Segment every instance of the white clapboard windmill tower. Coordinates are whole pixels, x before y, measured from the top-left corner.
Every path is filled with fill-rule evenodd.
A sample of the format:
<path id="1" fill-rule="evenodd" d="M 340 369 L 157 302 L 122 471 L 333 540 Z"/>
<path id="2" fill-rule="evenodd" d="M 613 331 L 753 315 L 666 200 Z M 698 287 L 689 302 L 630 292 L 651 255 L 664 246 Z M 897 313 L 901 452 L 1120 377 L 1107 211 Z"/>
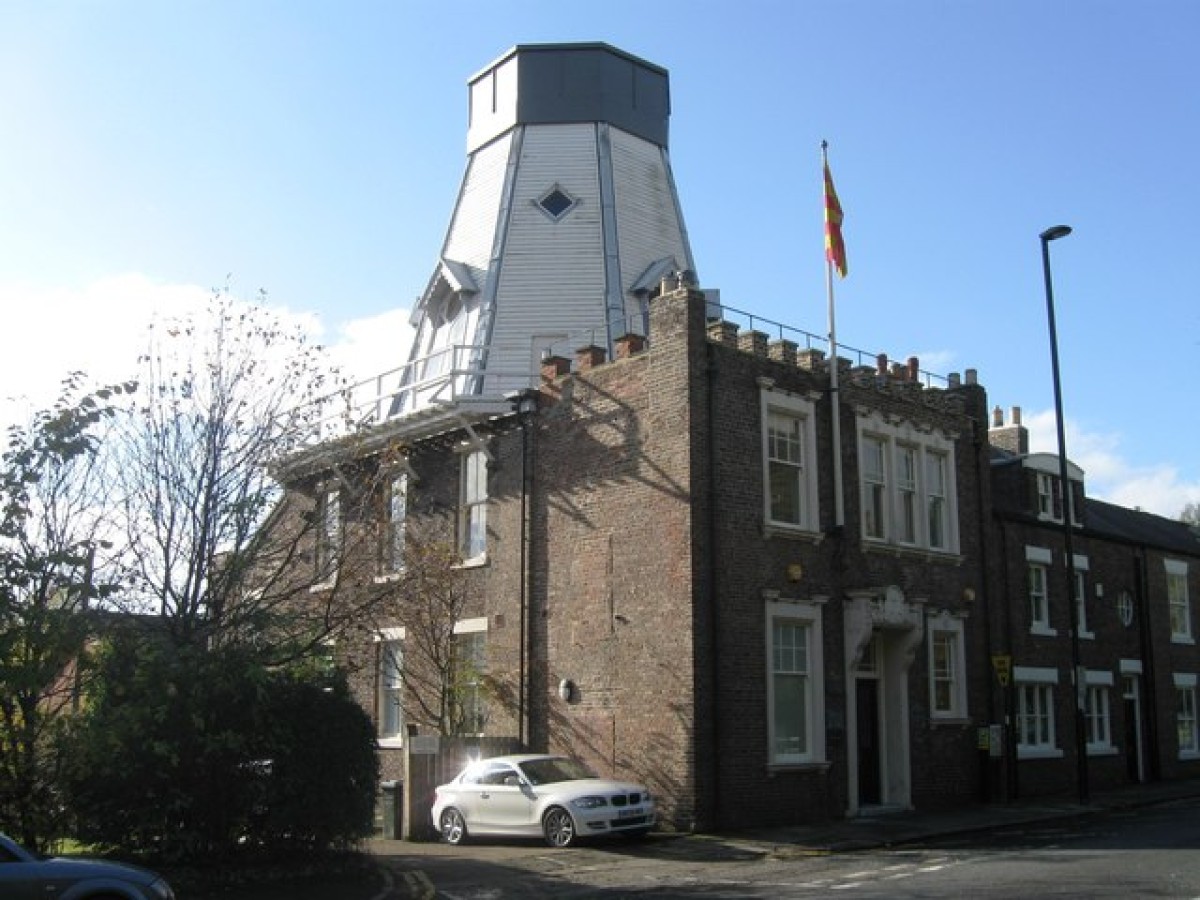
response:
<path id="1" fill-rule="evenodd" d="M 412 312 L 416 335 L 408 364 L 392 384 L 377 416 L 427 433 L 511 410 L 504 398 L 537 384 L 540 360 L 547 351 L 569 356 L 584 344 L 607 348 L 624 333 L 644 333 L 647 307 L 664 279 L 695 271 L 668 157 L 669 84 L 666 70 L 603 43 L 518 45 L 470 79 L 467 165 L 435 271 Z"/>

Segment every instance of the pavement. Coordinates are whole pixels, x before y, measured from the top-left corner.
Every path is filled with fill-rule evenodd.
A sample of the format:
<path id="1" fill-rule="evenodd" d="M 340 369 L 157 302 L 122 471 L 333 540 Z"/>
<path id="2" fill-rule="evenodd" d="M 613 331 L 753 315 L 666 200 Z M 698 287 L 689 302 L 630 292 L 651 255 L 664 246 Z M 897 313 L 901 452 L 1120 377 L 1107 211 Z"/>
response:
<path id="1" fill-rule="evenodd" d="M 982 804 L 942 811 L 868 811 L 858 817 L 809 826 L 790 826 L 722 834 L 717 839 L 769 855 L 795 855 L 846 852 L 917 843 L 934 839 L 1084 816 L 1104 811 L 1155 805 L 1200 796 L 1200 778 L 1132 785 L 1110 790 L 1091 792 L 1087 803 L 1080 803 L 1078 797 L 1033 798 L 992 804 Z M 703 841 L 710 836 L 694 835 L 687 840 Z"/>
<path id="2" fill-rule="evenodd" d="M 1200 778 L 1129 786 L 1118 789 L 1092 792 L 1085 804 L 1076 797 L 1033 798 L 940 811 L 873 810 L 857 817 L 808 826 L 786 826 L 712 834 L 652 833 L 638 848 L 647 855 L 708 862 L 761 859 L 783 859 L 860 851 L 913 844 L 963 835 L 1085 817 L 1107 811 L 1145 807 L 1200 797 Z M 376 858 L 384 883 L 381 891 L 366 900 L 393 900 L 398 897 L 432 900 L 438 896 L 436 887 L 424 869 L 421 858 L 465 855 L 499 864 L 531 851 L 545 853 L 540 841 L 512 842 L 483 842 L 459 848 L 440 843 L 376 839 L 369 842 L 369 850 Z"/>
<path id="3" fill-rule="evenodd" d="M 1135 785 L 1091 793 L 1087 803 L 1080 803 L 1077 797 L 1036 798 L 938 811 L 869 811 L 857 817 L 808 826 L 785 826 L 711 834 L 655 833 L 648 838 L 649 848 L 661 847 L 675 856 L 686 856 L 697 859 L 725 857 L 732 853 L 741 856 L 790 856 L 848 852 L 915 843 L 951 836 L 1084 816 L 1104 811 L 1155 805 L 1200 796 L 1200 778 Z M 462 849 L 439 844 L 376 839 L 370 842 L 370 851 L 378 857 L 419 857 L 426 854 L 463 853 Z"/>

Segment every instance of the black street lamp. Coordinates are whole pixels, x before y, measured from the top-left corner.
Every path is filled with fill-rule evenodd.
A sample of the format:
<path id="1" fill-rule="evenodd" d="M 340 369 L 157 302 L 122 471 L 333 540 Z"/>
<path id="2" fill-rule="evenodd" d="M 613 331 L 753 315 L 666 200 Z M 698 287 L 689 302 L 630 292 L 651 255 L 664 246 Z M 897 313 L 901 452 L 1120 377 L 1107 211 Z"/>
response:
<path id="1" fill-rule="evenodd" d="M 1068 603 L 1070 610 L 1070 639 L 1074 693 L 1075 729 L 1078 791 L 1080 803 L 1085 805 L 1089 800 L 1086 722 L 1086 676 L 1081 664 L 1079 636 L 1080 619 L 1079 604 L 1083 600 L 1074 593 L 1076 584 L 1073 548 L 1073 506 L 1068 467 L 1055 316 L 1049 250 L 1049 243 L 1072 233 L 1070 226 L 1058 225 L 1043 231 L 1040 235 L 1048 317 L 1057 432 L 1063 532 Z"/>

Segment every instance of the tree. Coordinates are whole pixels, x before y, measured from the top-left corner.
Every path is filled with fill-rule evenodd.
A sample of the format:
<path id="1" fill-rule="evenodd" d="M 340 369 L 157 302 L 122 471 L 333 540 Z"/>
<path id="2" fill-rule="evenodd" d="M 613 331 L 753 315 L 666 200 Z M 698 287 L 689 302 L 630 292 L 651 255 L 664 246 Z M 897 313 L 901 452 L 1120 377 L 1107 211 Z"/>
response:
<path id="1" fill-rule="evenodd" d="M 484 663 L 474 635 L 454 633 L 463 615 L 469 596 L 456 546 L 452 542 L 410 534 L 405 541 L 405 570 L 387 600 L 374 608 L 375 615 L 404 623 L 403 658 L 390 661 L 402 681 L 409 719 L 422 723 L 444 736 L 481 733 L 486 723 Z"/>
<path id="2" fill-rule="evenodd" d="M 71 376 L 54 408 L 36 414 L 28 425 L 12 427 L 0 474 L 0 829 L 15 832 L 25 843 L 41 849 L 56 835 L 61 804 L 56 792 L 60 760 L 51 738 L 61 716 L 77 702 L 86 670 L 82 663 L 91 628 L 90 607 L 114 592 L 116 586 L 96 577 L 98 558 L 106 551 L 105 484 L 97 467 L 97 432 L 113 412 L 112 401 L 126 393 L 132 385 L 116 386 L 85 395 L 80 389 L 82 376 Z"/>
<path id="3" fill-rule="evenodd" d="M 1195 528 L 1200 526 L 1200 502 L 1191 501 L 1187 503 L 1180 514 L 1180 520 L 1191 525 Z"/>
<path id="4" fill-rule="evenodd" d="M 170 861 L 228 859 L 247 854 L 316 853 L 347 846 L 371 833 L 378 770 L 373 727 L 337 675 L 316 676 L 312 669 L 263 667 L 250 646 L 175 647 L 165 635 L 126 628 L 113 633 L 100 656 L 99 685 L 86 711 L 75 720 L 65 786 L 79 836 L 102 847 L 116 847 Z"/>
<path id="5" fill-rule="evenodd" d="M 138 400 L 118 420 L 109 441 L 108 466 L 122 499 L 124 607 L 133 611 L 152 611 L 163 619 L 172 641 L 179 646 L 251 642 L 263 663 L 281 664 L 317 654 L 361 613 L 359 604 L 372 600 L 343 581 L 320 593 L 310 591 L 323 546 L 347 554 L 345 530 L 331 536 L 320 504 L 321 484 L 310 483 L 309 492 L 284 495 L 272 468 L 296 448 L 297 436 L 319 430 L 324 407 L 315 401 L 338 385 L 335 369 L 298 326 L 289 326 L 264 306 L 236 301 L 227 291 L 214 291 L 206 311 L 177 322 L 155 323 L 148 352 L 142 357 Z M 360 497 L 347 496 L 338 516 L 353 518 Z"/>
<path id="6" fill-rule="evenodd" d="M 270 763 L 260 782 L 262 802 L 255 811 L 254 833 L 262 846 L 272 852 L 309 853 L 345 848 L 372 833 L 379 773 L 375 727 L 363 709 L 353 699 L 342 676 L 325 679 L 304 679 L 277 675 L 266 708 L 268 747 L 264 748 Z M 320 723 L 322 739 L 312 740 L 314 723 Z"/>
<path id="7" fill-rule="evenodd" d="M 101 843 L 194 858 L 248 844 L 302 843 L 307 849 L 360 836 L 363 810 L 373 807 L 376 759 L 373 729 L 347 726 L 338 746 L 345 763 L 326 757 L 313 767 L 295 764 L 314 743 L 300 727 L 286 726 L 288 704 L 321 705 L 315 695 L 334 685 L 329 648 L 382 594 L 370 572 L 340 575 L 338 562 L 373 551 L 370 529 L 345 527 L 368 519 L 375 492 L 343 489 L 350 481 L 319 467 L 295 474 L 300 490 L 282 490 L 277 468 L 296 455 L 303 435 L 321 431 L 327 405 L 320 402 L 339 382 L 320 347 L 264 307 L 236 301 L 227 291 L 214 291 L 206 310 L 174 321 L 155 323 L 140 368 L 140 391 L 114 418 L 104 437 L 103 464 L 116 494 L 120 536 L 108 575 L 122 586 L 109 602 L 145 627 L 121 629 L 105 642 L 89 707 L 67 737 L 72 753 L 69 793 L 81 835 Z M 306 819 L 281 826 L 270 807 L 280 803 L 295 813 L 297 780 L 320 771 L 336 785 L 342 814 L 326 805 L 316 809 L 324 825 Z M 328 710 L 323 729 L 349 714 Z"/>

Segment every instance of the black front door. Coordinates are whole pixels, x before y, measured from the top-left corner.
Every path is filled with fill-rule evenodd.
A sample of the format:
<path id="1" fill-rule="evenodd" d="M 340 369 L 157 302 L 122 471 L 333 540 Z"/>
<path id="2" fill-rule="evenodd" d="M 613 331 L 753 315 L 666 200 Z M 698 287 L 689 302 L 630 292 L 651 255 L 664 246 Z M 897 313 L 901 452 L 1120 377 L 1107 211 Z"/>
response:
<path id="1" fill-rule="evenodd" d="M 1124 719 L 1126 719 L 1126 739 L 1124 739 L 1124 754 L 1126 754 L 1126 775 L 1129 780 L 1135 782 L 1141 781 L 1141 745 L 1138 739 L 1138 702 L 1135 697 L 1131 697 L 1127 694 L 1124 700 Z"/>
<path id="2" fill-rule="evenodd" d="M 858 755 L 858 806 L 881 804 L 881 766 L 879 708 L 879 681 L 873 678 L 858 678 L 856 683 L 857 731 Z"/>

